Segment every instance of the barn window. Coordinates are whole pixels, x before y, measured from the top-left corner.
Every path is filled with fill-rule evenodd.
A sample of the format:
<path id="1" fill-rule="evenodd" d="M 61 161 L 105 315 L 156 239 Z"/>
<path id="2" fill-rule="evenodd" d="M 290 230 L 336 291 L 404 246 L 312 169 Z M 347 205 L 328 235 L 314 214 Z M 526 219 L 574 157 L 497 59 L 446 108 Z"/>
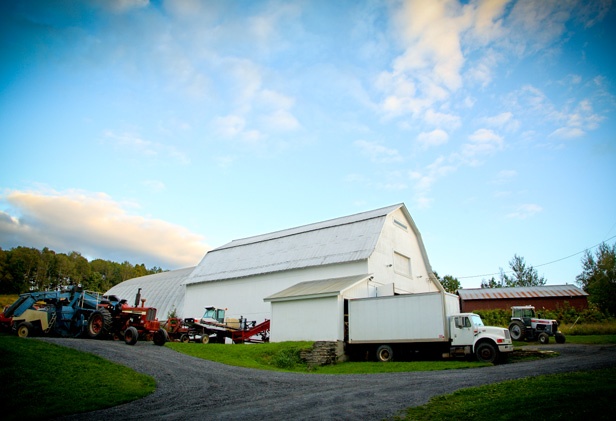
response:
<path id="1" fill-rule="evenodd" d="M 411 259 L 408 257 L 401 254 L 397 252 L 394 252 L 394 266 L 395 272 L 409 277 L 412 275 L 411 268 Z"/>
<path id="2" fill-rule="evenodd" d="M 407 225 L 397 219 L 394 218 L 393 221 L 395 225 L 401 228 L 406 231 L 408 229 Z"/>

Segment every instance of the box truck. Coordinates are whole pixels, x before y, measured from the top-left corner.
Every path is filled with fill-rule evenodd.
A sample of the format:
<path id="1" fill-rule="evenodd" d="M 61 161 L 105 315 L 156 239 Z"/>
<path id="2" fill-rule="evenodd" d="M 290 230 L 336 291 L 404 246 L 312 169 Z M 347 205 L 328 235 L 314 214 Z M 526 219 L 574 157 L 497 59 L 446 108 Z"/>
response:
<path id="1" fill-rule="evenodd" d="M 370 354 L 375 356 L 378 361 L 391 361 L 396 356 L 402 356 L 425 351 L 437 352 L 444 357 L 476 357 L 479 361 L 493 363 L 504 362 L 513 349 L 509 330 L 505 328 L 484 326 L 479 315 L 471 313 L 460 313 L 459 296 L 444 292 L 432 292 L 369 298 L 351 299 L 346 301 L 345 316 L 345 340 L 348 354 Z"/>

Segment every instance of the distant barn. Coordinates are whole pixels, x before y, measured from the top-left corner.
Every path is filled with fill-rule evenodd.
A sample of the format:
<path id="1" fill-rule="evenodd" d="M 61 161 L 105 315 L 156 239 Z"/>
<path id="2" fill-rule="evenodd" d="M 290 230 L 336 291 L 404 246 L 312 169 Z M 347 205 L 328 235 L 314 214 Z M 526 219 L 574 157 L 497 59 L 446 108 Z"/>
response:
<path id="1" fill-rule="evenodd" d="M 552 310 L 558 307 L 562 307 L 567 303 L 571 306 L 579 310 L 588 308 L 588 294 L 581 289 L 572 285 L 551 285 L 547 286 L 504 288 L 459 289 L 457 293 L 460 298 L 461 311 L 466 312 L 472 312 L 477 310 L 500 309 L 509 310 L 512 306 L 531 305 L 538 309 L 545 309 Z"/>

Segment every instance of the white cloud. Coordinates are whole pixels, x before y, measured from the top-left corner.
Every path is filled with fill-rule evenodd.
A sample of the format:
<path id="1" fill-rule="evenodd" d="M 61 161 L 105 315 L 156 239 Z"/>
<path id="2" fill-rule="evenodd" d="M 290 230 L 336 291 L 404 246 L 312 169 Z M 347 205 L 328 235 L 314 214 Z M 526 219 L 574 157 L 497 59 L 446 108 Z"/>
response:
<path id="1" fill-rule="evenodd" d="M 191 161 L 185 154 L 174 146 L 159 142 L 155 142 L 144 139 L 140 134 L 132 132 L 117 132 L 110 130 L 106 130 L 103 134 L 105 141 L 114 145 L 121 150 L 125 152 L 133 152 L 139 155 L 154 158 L 168 159 L 171 158 L 181 164 L 187 164 Z"/>
<path id="2" fill-rule="evenodd" d="M 438 129 L 432 130 L 434 131 L 420 133 L 417 138 L 417 141 L 425 147 L 427 148 L 429 147 L 442 145 L 448 142 L 450 136 L 444 130 Z"/>
<path id="3" fill-rule="evenodd" d="M 507 218 L 514 219 L 526 219 L 532 217 L 540 212 L 544 209 L 542 207 L 536 204 L 524 204 L 517 207 L 517 209 L 510 213 L 506 215 Z"/>
<path id="4" fill-rule="evenodd" d="M 501 170 L 497 175 L 493 183 L 496 184 L 505 184 L 516 178 L 518 174 L 517 171 L 513 170 Z"/>
<path id="5" fill-rule="evenodd" d="M 585 136 L 586 132 L 578 127 L 562 127 L 557 129 L 550 133 L 549 137 L 553 137 L 565 139 L 570 139 Z"/>
<path id="6" fill-rule="evenodd" d="M 23 246 L 39 248 L 48 247 L 58 252 L 77 251 L 91 258 L 101 258 L 116 261 L 127 260 L 134 264 L 143 263 L 149 266 L 156 266 L 170 269 L 196 265 L 210 247 L 205 244 L 202 236 L 192 233 L 183 227 L 160 220 L 132 214 L 125 209 L 126 205 L 122 205 L 103 193 L 91 193 L 73 190 L 64 192 L 36 192 L 12 191 L 3 198 L 10 210 L 0 211 L 0 245 L 4 248 Z"/>
<path id="7" fill-rule="evenodd" d="M 504 144 L 503 138 L 492 131 L 488 129 L 479 129 L 469 136 L 470 141 L 463 145 L 462 150 L 463 155 L 470 158 L 473 158 L 491 154 L 503 148 Z"/>
<path id="8" fill-rule="evenodd" d="M 354 141 L 354 145 L 365 155 L 369 157 L 372 162 L 385 163 L 399 162 L 403 160 L 402 156 L 399 153 L 396 149 L 389 148 L 384 146 L 377 142 L 373 142 L 362 140 Z"/>
<path id="9" fill-rule="evenodd" d="M 520 123 L 514 117 L 512 112 L 508 111 L 492 116 L 483 118 L 479 120 L 482 124 L 499 129 L 510 131 L 514 131 L 518 130 Z"/>

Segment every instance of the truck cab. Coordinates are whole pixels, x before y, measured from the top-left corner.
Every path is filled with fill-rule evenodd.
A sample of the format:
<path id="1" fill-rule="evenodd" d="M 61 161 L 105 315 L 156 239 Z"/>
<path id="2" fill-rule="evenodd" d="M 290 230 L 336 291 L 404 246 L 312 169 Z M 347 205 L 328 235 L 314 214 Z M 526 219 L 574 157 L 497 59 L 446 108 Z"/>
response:
<path id="1" fill-rule="evenodd" d="M 450 353 L 453 354 L 475 355 L 480 361 L 487 362 L 497 362 L 497 360 L 504 360 L 509 353 L 513 351 L 513 347 L 510 335 L 507 329 L 489 326 L 485 326 L 480 316 L 473 313 L 464 313 L 450 316 Z"/>

